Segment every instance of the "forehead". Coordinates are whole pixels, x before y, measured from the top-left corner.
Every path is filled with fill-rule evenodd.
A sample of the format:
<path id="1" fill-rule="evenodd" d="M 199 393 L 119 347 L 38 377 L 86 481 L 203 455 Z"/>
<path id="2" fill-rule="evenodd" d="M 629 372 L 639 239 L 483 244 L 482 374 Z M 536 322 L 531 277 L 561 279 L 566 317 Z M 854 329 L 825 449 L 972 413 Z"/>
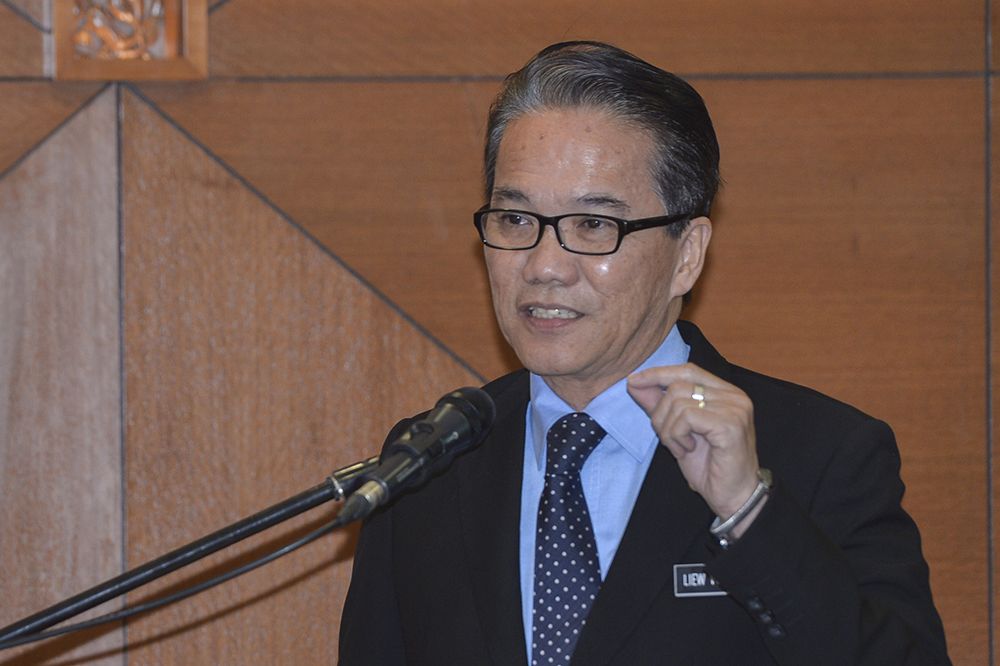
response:
<path id="1" fill-rule="evenodd" d="M 604 194 L 626 202 L 629 207 L 640 205 L 648 198 L 657 196 L 652 174 L 653 142 L 647 132 L 604 111 L 590 108 L 572 109 L 552 109 L 525 114 L 509 124 L 501 140 L 497 157 L 494 197 L 507 197 L 513 193 L 528 201 L 551 199 L 555 204 Z"/>

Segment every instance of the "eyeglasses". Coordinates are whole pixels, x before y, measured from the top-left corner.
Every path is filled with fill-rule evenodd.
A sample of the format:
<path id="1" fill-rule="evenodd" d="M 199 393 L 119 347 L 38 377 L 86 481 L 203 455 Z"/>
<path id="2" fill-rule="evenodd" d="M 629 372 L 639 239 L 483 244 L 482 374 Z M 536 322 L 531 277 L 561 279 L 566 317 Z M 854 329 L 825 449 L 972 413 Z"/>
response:
<path id="1" fill-rule="evenodd" d="M 489 247 L 502 250 L 524 250 L 533 248 L 540 242 L 546 226 L 552 226 L 561 247 L 569 252 L 586 255 L 606 255 L 616 253 L 625 235 L 640 230 L 688 221 L 692 216 L 688 213 L 626 220 L 609 216 L 573 213 L 550 217 L 519 210 L 483 208 L 474 213 L 474 223 L 484 244 Z"/>

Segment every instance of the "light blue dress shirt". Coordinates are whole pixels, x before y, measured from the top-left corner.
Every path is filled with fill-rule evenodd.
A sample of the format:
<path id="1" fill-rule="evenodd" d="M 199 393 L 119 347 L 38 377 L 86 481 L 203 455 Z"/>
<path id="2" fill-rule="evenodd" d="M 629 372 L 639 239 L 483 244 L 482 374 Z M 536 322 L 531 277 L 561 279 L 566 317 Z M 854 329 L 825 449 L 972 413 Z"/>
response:
<path id="1" fill-rule="evenodd" d="M 607 434 L 590 455 L 581 471 L 582 485 L 594 528 L 602 579 L 606 577 L 631 514 L 634 504 L 658 443 L 658 438 L 645 412 L 627 393 L 626 380 L 622 379 L 594 398 L 584 410 L 604 428 Z M 550 427 L 562 416 L 575 411 L 553 392 L 541 377 L 530 374 L 530 400 L 526 415 L 520 526 L 520 579 L 523 621 L 529 664 L 531 660 L 533 581 L 537 512 L 544 483 L 546 435 Z M 636 369 L 682 364 L 688 360 L 689 348 L 674 326 L 661 346 Z"/>

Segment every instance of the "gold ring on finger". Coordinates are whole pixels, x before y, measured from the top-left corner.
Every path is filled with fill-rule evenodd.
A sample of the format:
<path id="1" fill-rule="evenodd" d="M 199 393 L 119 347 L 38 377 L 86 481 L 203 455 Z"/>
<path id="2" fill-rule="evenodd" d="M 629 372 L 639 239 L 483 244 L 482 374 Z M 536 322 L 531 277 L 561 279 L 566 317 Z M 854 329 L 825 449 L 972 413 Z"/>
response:
<path id="1" fill-rule="evenodd" d="M 706 403 L 705 396 L 705 389 L 703 385 L 699 384 L 695 384 L 691 396 L 693 400 L 697 401 L 698 408 L 704 408 Z"/>

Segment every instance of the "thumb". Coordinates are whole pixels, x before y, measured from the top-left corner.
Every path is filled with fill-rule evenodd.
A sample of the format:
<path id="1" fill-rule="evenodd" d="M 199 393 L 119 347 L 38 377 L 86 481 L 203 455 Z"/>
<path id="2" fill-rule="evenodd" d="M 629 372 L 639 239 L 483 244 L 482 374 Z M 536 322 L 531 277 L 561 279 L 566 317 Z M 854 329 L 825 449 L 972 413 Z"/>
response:
<path id="1" fill-rule="evenodd" d="M 642 409 L 650 416 L 663 396 L 663 388 L 657 383 L 649 383 L 642 380 L 641 375 L 633 375 L 628 378 L 627 385 L 627 390 L 629 394 Z"/>

